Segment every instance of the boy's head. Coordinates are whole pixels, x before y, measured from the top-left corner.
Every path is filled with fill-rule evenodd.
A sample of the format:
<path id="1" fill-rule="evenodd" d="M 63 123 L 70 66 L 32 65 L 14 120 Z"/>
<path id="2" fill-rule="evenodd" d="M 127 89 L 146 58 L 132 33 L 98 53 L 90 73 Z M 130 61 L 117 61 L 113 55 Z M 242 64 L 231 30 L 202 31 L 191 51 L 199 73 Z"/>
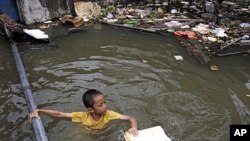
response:
<path id="1" fill-rule="evenodd" d="M 105 101 L 105 99 L 103 93 L 99 91 L 94 89 L 91 89 L 87 91 L 83 94 L 82 99 L 85 106 L 90 112 L 98 114 L 104 114 L 106 112 L 107 108 Z"/>

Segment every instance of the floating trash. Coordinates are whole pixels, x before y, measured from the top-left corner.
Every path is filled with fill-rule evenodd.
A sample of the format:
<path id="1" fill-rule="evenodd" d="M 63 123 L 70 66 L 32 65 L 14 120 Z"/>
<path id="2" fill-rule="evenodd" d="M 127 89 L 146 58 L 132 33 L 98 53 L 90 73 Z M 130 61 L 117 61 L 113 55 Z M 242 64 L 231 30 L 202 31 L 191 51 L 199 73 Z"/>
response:
<path id="1" fill-rule="evenodd" d="M 142 60 L 143 63 L 147 63 L 149 62 L 143 59 Z"/>
<path id="2" fill-rule="evenodd" d="M 135 19 L 128 19 L 126 20 L 125 21 L 125 25 L 128 26 L 132 27 L 138 25 L 139 24 L 139 20 Z"/>
<path id="3" fill-rule="evenodd" d="M 108 19 L 113 19 L 114 17 L 112 13 L 108 13 L 107 16 Z"/>
<path id="4" fill-rule="evenodd" d="M 195 32 L 191 31 L 175 31 L 174 34 L 175 35 L 179 37 L 186 36 L 190 39 L 197 39 Z"/>
<path id="5" fill-rule="evenodd" d="M 243 28 L 249 28 L 250 26 L 250 24 L 248 23 L 241 23 L 239 26 Z"/>
<path id="6" fill-rule="evenodd" d="M 43 22 L 46 24 L 49 24 L 53 22 L 50 20 L 48 21 Z"/>
<path id="7" fill-rule="evenodd" d="M 184 60 L 182 56 L 180 55 L 176 55 L 174 56 L 175 60 L 182 61 Z"/>
<path id="8" fill-rule="evenodd" d="M 211 32 L 215 34 L 215 36 L 220 37 L 227 37 L 227 34 L 226 34 L 224 29 L 220 28 L 216 28 L 215 30 L 211 30 L 213 31 Z"/>
<path id="9" fill-rule="evenodd" d="M 171 9 L 170 13 L 175 14 L 178 12 L 177 9 Z"/>
<path id="10" fill-rule="evenodd" d="M 110 23 L 115 23 L 119 21 L 116 19 L 108 19 L 107 22 Z"/>
<path id="11" fill-rule="evenodd" d="M 163 2 L 162 4 L 163 6 L 167 6 L 168 4 L 168 2 Z"/>
<path id="12" fill-rule="evenodd" d="M 176 30 L 172 29 L 168 29 L 167 31 L 172 33 L 173 32 Z"/>
<path id="13" fill-rule="evenodd" d="M 66 35 L 73 33 L 77 33 L 82 31 L 82 29 L 78 28 L 69 28 L 65 34 Z"/>
<path id="14" fill-rule="evenodd" d="M 218 40 L 216 38 L 212 37 L 207 37 L 208 40 L 212 42 L 216 42 Z"/>
<path id="15" fill-rule="evenodd" d="M 180 27 L 182 28 L 180 29 L 187 29 L 191 27 L 189 25 L 185 25 Z"/>
<path id="16" fill-rule="evenodd" d="M 76 17 L 75 17 L 71 15 L 65 15 L 61 18 L 60 19 L 63 24 L 70 23 L 74 25 L 74 27 L 79 27 L 83 25 L 84 25 L 84 23 L 83 18 L 78 16 Z"/>
<path id="17" fill-rule="evenodd" d="M 39 29 L 24 29 L 24 32 L 29 35 L 37 39 L 48 39 L 48 35 L 44 33 L 44 32 Z"/>
<path id="18" fill-rule="evenodd" d="M 216 65 L 210 65 L 210 70 L 215 71 L 219 71 L 220 70 L 218 66 Z"/>
<path id="19" fill-rule="evenodd" d="M 169 21 L 171 22 L 167 22 L 163 24 L 165 25 L 169 28 L 180 28 L 182 25 L 183 24 L 177 21 Z"/>
<path id="20" fill-rule="evenodd" d="M 200 33 L 201 34 L 207 34 L 211 31 L 208 29 L 209 25 L 207 25 L 200 23 L 200 24 L 196 26 L 193 28 L 191 28 L 195 31 Z"/>

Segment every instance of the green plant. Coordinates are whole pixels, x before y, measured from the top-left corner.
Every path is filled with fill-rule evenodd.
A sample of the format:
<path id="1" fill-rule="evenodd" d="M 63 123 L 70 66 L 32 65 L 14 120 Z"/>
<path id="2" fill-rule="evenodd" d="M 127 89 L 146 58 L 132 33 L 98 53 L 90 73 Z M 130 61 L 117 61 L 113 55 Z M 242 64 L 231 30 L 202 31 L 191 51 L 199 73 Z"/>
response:
<path id="1" fill-rule="evenodd" d="M 107 16 L 108 13 L 111 13 L 115 11 L 115 6 L 114 5 L 110 5 L 105 8 L 102 8 L 101 12 L 103 16 Z"/>

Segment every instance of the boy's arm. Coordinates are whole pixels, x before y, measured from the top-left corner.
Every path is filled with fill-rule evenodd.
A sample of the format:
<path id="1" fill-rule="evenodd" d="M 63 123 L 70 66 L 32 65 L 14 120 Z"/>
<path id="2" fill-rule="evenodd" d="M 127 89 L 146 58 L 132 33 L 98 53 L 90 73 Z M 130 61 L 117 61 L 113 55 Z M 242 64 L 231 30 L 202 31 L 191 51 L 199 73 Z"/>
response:
<path id="1" fill-rule="evenodd" d="M 135 136 L 138 135 L 137 125 L 137 121 L 135 117 L 130 116 L 126 115 L 121 115 L 120 119 L 125 120 L 129 120 L 131 124 L 131 128 L 127 131 L 130 131 L 128 132 Z"/>
<path id="2" fill-rule="evenodd" d="M 66 113 L 54 110 L 37 109 L 36 109 L 29 114 L 29 121 L 31 121 L 33 117 L 39 118 L 40 119 L 39 115 L 37 114 L 40 113 L 53 117 L 60 117 L 67 118 L 71 118 L 71 113 Z"/>

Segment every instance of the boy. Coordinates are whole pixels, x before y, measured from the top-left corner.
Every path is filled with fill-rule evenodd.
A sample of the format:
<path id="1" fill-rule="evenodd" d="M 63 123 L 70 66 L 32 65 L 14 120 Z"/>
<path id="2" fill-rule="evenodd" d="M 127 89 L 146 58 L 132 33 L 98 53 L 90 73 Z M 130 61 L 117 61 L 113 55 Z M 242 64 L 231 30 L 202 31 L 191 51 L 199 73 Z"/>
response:
<path id="1" fill-rule="evenodd" d="M 88 128 L 93 129 L 101 129 L 105 127 L 111 120 L 119 119 L 123 120 L 127 120 L 131 122 L 131 127 L 128 131 L 133 135 L 135 136 L 138 134 L 137 127 L 137 122 L 135 118 L 127 115 L 123 115 L 113 111 L 109 110 L 107 110 L 107 106 L 105 102 L 105 98 L 103 94 L 99 91 L 94 89 L 89 90 L 83 94 L 82 99 L 85 106 L 88 110 L 88 112 L 77 112 L 67 113 L 53 110 L 37 109 L 30 113 L 29 116 L 29 120 L 31 121 L 33 117 L 40 118 L 38 114 L 39 113 L 41 113 L 52 117 L 56 117 L 71 118 L 72 122 L 79 122 Z"/>

